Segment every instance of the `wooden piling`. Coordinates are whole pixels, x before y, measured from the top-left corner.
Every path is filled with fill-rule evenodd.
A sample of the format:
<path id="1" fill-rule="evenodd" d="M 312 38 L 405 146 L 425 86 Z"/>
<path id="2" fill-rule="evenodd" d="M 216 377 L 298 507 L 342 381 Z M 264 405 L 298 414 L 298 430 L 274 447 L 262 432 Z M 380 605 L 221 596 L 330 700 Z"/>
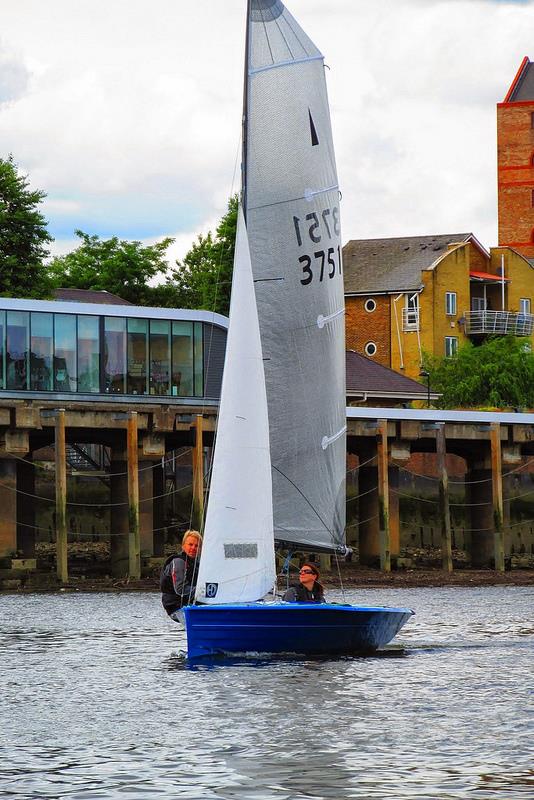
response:
<path id="1" fill-rule="evenodd" d="M 67 485 L 66 466 L 65 409 L 58 409 L 55 419 L 55 459 L 56 481 L 56 554 L 57 576 L 62 583 L 66 583 L 68 579 L 67 523 L 66 504 Z"/>
<path id="2" fill-rule="evenodd" d="M 450 573 L 453 569 L 452 554 L 452 542 L 449 499 L 448 477 L 445 460 L 446 452 L 445 425 L 441 422 L 437 427 L 436 440 L 437 463 L 439 478 L 439 509 L 441 532 L 442 569 Z"/>
<path id="3" fill-rule="evenodd" d="M 388 468 L 388 425 L 387 420 L 381 418 L 378 422 L 377 454 L 378 470 L 378 496 L 380 555 L 380 567 L 383 572 L 391 572 L 391 549 L 389 519 L 389 491 Z"/>
<path id="4" fill-rule="evenodd" d="M 332 569 L 332 555 L 320 553 L 319 556 L 319 566 L 321 573 L 330 573 Z"/>
<path id="5" fill-rule="evenodd" d="M 139 506 L 139 483 L 138 460 L 138 423 L 137 412 L 132 411 L 128 413 L 127 428 L 127 462 L 128 484 L 128 519 L 129 523 L 128 542 L 128 576 L 133 579 L 138 580 L 141 576 L 140 549 Z"/>
<path id="6" fill-rule="evenodd" d="M 494 530 L 494 548 L 495 570 L 501 572 L 505 571 L 504 550 L 503 507 L 502 478 L 502 459 L 500 435 L 500 423 L 493 421 L 490 425 L 491 455 L 492 475 L 492 495 Z"/>
<path id="7" fill-rule="evenodd" d="M 202 531 L 204 508 L 204 476 L 203 453 L 203 415 L 197 415 L 195 421 L 195 444 L 192 452 L 193 470 L 193 507 L 192 522 L 194 529 Z"/>

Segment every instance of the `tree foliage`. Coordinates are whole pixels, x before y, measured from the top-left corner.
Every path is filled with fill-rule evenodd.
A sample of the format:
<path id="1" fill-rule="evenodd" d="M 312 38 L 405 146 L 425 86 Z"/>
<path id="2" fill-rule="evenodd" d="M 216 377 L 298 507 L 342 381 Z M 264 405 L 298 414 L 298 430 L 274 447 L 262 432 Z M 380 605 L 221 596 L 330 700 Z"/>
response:
<path id="1" fill-rule="evenodd" d="M 47 296 L 49 292 L 47 268 L 43 260 L 50 254 L 47 245 L 53 240 L 47 229 L 47 222 L 38 207 L 46 195 L 42 191 L 30 189 L 27 176 L 21 175 L 11 156 L 6 160 L 0 158 L 0 295 L 10 297 L 28 297 L 37 298 Z"/>
<path id="2" fill-rule="evenodd" d="M 201 308 L 228 315 L 229 310 L 230 296 L 237 223 L 238 198 L 237 194 L 229 199 L 227 211 L 221 219 L 214 236 L 210 231 L 206 236 L 200 235 L 182 261 L 177 261 L 177 269 L 173 270 L 171 281 L 176 286 L 185 306 L 189 308 Z"/>
<path id="3" fill-rule="evenodd" d="M 482 344 L 476 346 L 469 342 L 461 347 L 454 358 L 441 358 L 425 354 L 424 367 L 429 373 L 431 389 L 443 393 L 438 405 L 442 408 L 474 407 L 515 408 L 534 408 L 534 355 L 531 351 L 529 340 L 510 336 L 492 337 Z"/>
<path id="4" fill-rule="evenodd" d="M 51 279 L 54 287 L 104 290 L 113 293 L 134 304 L 179 307 L 182 301 L 177 288 L 171 281 L 153 286 L 148 282 L 170 277 L 170 268 L 164 256 L 173 239 L 167 238 L 152 245 L 143 245 L 138 241 L 128 241 L 120 240 L 116 237 L 104 240 L 95 235 L 90 235 L 77 229 L 76 235 L 82 242 L 74 251 L 63 256 L 54 258 L 50 266 Z"/>

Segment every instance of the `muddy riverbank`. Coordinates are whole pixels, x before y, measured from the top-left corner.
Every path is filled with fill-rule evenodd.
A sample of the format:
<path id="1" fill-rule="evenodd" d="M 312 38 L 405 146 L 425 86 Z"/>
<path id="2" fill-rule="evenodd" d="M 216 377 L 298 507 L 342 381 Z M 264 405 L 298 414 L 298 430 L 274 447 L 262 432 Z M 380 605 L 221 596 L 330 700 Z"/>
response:
<path id="1" fill-rule="evenodd" d="M 516 569 L 500 573 L 490 570 L 458 569 L 449 574 L 437 569 L 396 570 L 386 575 L 375 569 L 343 564 L 340 568 L 340 575 L 335 571 L 323 574 L 323 581 L 327 589 L 338 589 L 341 581 L 346 588 L 403 588 L 456 586 L 461 587 L 499 586 L 534 586 L 534 570 Z M 159 592 L 157 574 L 140 580 L 121 580 L 105 577 L 72 577 L 66 585 L 61 587 L 53 581 L 46 586 L 37 586 L 31 581 L 8 591 L 22 593 L 59 591 L 108 592 L 137 591 L 150 591 Z M 295 574 L 290 580 L 297 579 Z M 278 584 L 282 587 L 282 579 Z"/>

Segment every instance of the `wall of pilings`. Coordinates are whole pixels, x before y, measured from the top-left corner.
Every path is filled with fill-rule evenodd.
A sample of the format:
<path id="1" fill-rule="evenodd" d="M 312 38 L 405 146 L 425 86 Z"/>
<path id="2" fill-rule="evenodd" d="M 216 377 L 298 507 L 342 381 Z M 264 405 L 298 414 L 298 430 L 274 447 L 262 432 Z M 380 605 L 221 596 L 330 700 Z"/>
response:
<path id="1" fill-rule="evenodd" d="M 134 412 L 126 405 L 71 404 L 62 409 L 50 404 L 15 401 L 0 407 L 0 581 L 19 580 L 43 571 L 62 583 L 85 569 L 75 552 L 91 552 L 95 574 L 108 574 L 118 579 L 134 580 L 155 571 L 170 541 L 178 541 L 185 527 L 202 525 L 205 490 L 206 456 L 213 444 L 216 409 L 139 405 Z M 348 409 L 347 538 L 354 551 L 353 561 L 387 571 L 393 568 L 431 564 L 447 570 L 467 566 L 496 569 L 534 566 L 534 426 L 531 415 L 517 415 L 521 422 L 500 422 L 491 414 L 486 422 L 433 422 L 426 419 L 357 418 Z M 73 450 L 85 448 L 92 465 L 73 465 Z M 168 466 L 173 461 L 174 478 L 170 481 Z"/>

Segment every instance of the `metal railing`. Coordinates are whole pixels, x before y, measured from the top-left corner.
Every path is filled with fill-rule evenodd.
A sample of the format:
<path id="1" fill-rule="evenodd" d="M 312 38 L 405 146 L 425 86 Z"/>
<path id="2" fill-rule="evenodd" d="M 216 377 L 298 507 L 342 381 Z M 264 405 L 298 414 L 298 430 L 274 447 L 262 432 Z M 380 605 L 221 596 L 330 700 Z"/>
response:
<path id="1" fill-rule="evenodd" d="M 413 309 L 403 308 L 402 313 L 402 331 L 418 331 L 419 329 L 420 318 L 419 315 L 419 309 Z"/>
<path id="2" fill-rule="evenodd" d="M 501 311 L 480 310 L 464 312 L 465 322 L 465 332 L 467 335 L 488 334 L 504 335 L 509 334 L 517 336 L 528 336 L 532 334 L 534 329 L 534 315 L 508 311 Z"/>

